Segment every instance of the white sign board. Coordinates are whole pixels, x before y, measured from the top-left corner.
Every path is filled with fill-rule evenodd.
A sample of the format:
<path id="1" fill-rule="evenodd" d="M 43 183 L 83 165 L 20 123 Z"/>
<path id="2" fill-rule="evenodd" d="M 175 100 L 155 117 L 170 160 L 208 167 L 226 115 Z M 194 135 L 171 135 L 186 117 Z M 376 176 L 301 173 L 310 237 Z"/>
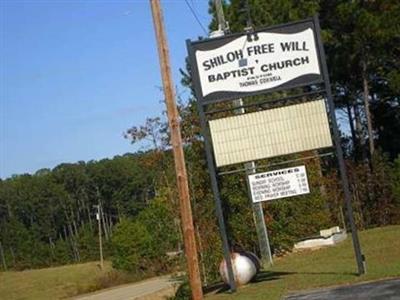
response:
<path id="1" fill-rule="evenodd" d="M 320 69 L 318 63 L 318 58 L 315 45 L 314 34 L 310 28 L 305 31 L 293 34 L 261 33 L 258 34 L 259 40 L 251 43 L 247 43 L 247 37 L 243 36 L 221 47 L 214 50 L 196 52 L 196 58 L 199 68 L 199 74 L 203 95 L 206 96 L 217 91 L 248 92 L 273 88 L 303 75 L 310 74 L 320 74 Z M 242 60 L 244 66 L 240 68 L 240 60 Z"/>
<path id="2" fill-rule="evenodd" d="M 262 173 L 254 174 L 248 176 L 251 193 L 253 202 L 269 201 L 271 200 L 295 196 L 306 194 L 310 193 L 306 171 L 305 166 L 299 166 Z"/>
<path id="3" fill-rule="evenodd" d="M 232 99 L 269 90 L 287 88 L 320 82 L 322 78 L 315 35 L 315 29 L 312 22 L 305 22 L 276 29 L 262 30 L 253 35 L 244 34 L 200 41 L 191 45 L 192 49 L 190 57 L 195 66 L 196 76 L 194 83 L 199 86 L 202 98 L 206 101 L 217 101 L 223 99 Z"/>
<path id="4" fill-rule="evenodd" d="M 324 99 L 314 101 L 251 113 L 214 120 L 209 121 L 215 159 L 217 167 L 295 153 L 316 149 L 324 148 L 332 146 L 332 142 Z"/>

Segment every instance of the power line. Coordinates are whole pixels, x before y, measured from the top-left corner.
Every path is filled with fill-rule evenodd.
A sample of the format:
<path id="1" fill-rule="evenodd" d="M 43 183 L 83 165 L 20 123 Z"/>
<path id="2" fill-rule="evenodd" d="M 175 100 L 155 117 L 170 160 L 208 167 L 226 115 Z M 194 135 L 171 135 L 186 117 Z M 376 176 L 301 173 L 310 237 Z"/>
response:
<path id="1" fill-rule="evenodd" d="M 189 3 L 188 0 L 185 0 L 185 2 L 190 10 L 192 14 L 193 15 L 197 22 L 203 30 L 206 36 L 208 35 L 208 32 L 207 31 L 199 19 L 196 13 L 192 7 Z"/>

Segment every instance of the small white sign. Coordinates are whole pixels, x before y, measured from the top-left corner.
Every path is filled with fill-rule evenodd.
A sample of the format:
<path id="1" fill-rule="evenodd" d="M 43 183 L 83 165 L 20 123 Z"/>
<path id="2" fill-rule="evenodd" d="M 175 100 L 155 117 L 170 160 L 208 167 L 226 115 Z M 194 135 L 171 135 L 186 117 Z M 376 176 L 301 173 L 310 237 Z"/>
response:
<path id="1" fill-rule="evenodd" d="M 249 182 L 253 202 L 269 201 L 271 200 L 295 196 L 310 193 L 306 171 L 305 166 L 297 166 L 268 172 L 249 175 Z"/>

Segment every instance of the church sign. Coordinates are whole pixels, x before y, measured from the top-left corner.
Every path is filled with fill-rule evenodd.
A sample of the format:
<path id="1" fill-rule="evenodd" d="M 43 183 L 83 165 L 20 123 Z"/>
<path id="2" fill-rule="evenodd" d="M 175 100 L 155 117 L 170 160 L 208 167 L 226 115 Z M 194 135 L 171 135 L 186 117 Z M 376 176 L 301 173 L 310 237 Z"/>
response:
<path id="1" fill-rule="evenodd" d="M 300 86 L 322 82 L 322 77 L 313 21 L 302 21 L 255 32 L 250 34 L 245 33 L 218 38 L 203 40 L 188 44 L 191 64 L 194 69 L 194 82 L 200 93 L 204 102 L 211 102 L 232 99 Z"/>

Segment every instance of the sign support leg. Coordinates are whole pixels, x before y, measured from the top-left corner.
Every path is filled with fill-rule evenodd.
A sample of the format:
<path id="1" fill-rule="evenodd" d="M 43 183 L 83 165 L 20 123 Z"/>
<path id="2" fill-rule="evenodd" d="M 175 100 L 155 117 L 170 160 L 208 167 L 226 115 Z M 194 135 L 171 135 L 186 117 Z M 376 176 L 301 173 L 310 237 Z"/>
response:
<path id="1" fill-rule="evenodd" d="M 231 292 L 236 292 L 236 285 L 235 281 L 231 256 L 230 247 L 227 235 L 222 205 L 218 184 L 216 170 L 210 141 L 204 111 L 202 105 L 197 101 L 202 131 L 204 139 L 208 168 L 211 181 L 212 189 L 214 196 L 216 207 L 216 213 L 219 225 L 221 239 L 222 239 L 224 258 L 226 263 L 228 274 L 230 288 Z"/>
<path id="2" fill-rule="evenodd" d="M 260 248 L 261 258 L 262 264 L 264 269 L 268 265 L 272 266 L 273 264 L 272 256 L 271 251 L 268 234 L 267 228 L 265 222 L 264 214 L 261 202 L 253 203 L 252 200 L 250 184 L 248 180 L 246 180 L 248 187 L 249 198 L 252 206 L 253 214 L 254 221 Z M 254 162 L 250 162 L 245 164 L 246 168 L 246 175 L 254 174 L 256 171 Z"/>
<path id="3" fill-rule="evenodd" d="M 326 61 L 325 54 L 320 36 L 320 29 L 318 17 L 314 16 L 314 22 L 317 32 L 316 36 L 318 45 L 320 51 L 322 68 L 325 84 L 326 94 L 328 102 L 329 114 L 331 121 L 332 128 L 338 163 L 344 194 L 348 218 L 352 236 L 353 244 L 359 275 L 365 274 L 365 262 L 364 257 L 361 251 L 361 248 L 358 237 L 357 229 L 354 221 L 353 212 L 351 201 L 351 196 L 348 178 L 342 150 L 340 142 L 340 137 L 335 114 L 335 109 L 332 97 L 330 83 Z"/>

